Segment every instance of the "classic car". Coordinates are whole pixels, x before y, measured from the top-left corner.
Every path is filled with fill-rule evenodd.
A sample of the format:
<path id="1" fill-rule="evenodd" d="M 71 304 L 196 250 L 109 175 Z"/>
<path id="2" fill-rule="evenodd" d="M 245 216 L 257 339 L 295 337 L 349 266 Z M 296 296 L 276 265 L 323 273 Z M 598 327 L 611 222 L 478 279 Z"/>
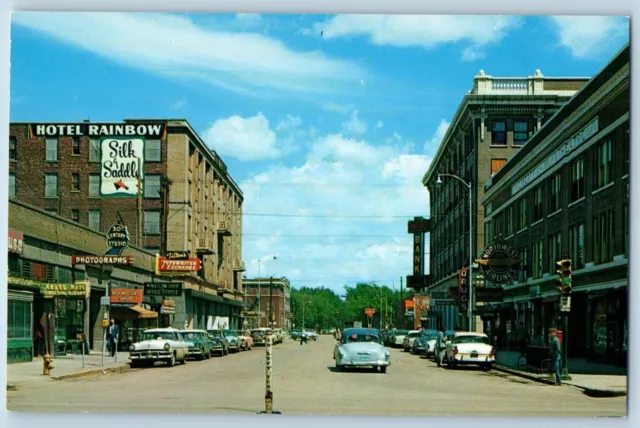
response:
<path id="1" fill-rule="evenodd" d="M 334 347 L 334 359 L 338 370 L 349 367 L 371 367 L 378 368 L 382 373 L 386 373 L 387 368 L 391 363 L 389 350 L 382 345 L 382 338 L 378 330 L 374 329 L 360 328 L 348 328 L 343 331 L 341 341 Z"/>
<path id="2" fill-rule="evenodd" d="M 292 330 L 290 334 L 291 339 L 295 340 L 299 340 L 301 335 L 301 330 Z"/>
<path id="3" fill-rule="evenodd" d="M 425 354 L 427 357 L 434 354 L 435 349 L 435 345 L 437 341 L 438 332 L 435 330 L 422 330 L 419 337 L 413 342 L 413 347 L 412 352 L 417 355 Z"/>
<path id="4" fill-rule="evenodd" d="M 304 329 L 301 334 L 306 336 L 307 340 L 310 340 L 317 341 L 318 336 L 314 331 Z"/>
<path id="5" fill-rule="evenodd" d="M 405 336 L 410 332 L 407 330 L 395 330 L 390 340 L 390 345 L 393 347 L 402 347 L 404 343 L 404 340 Z"/>
<path id="6" fill-rule="evenodd" d="M 282 330 L 280 329 L 275 329 L 273 330 L 274 336 L 274 344 L 278 344 L 283 342 L 284 336 L 284 334 Z"/>
<path id="7" fill-rule="evenodd" d="M 408 332 L 408 334 L 404 337 L 403 342 L 403 351 L 408 352 L 412 349 L 414 340 L 419 337 L 421 331 L 417 330 L 412 330 Z"/>
<path id="8" fill-rule="evenodd" d="M 223 334 L 229 345 L 229 351 L 237 353 L 241 351 L 245 347 L 244 342 L 237 334 L 234 330 L 223 330 Z"/>
<path id="9" fill-rule="evenodd" d="M 253 339 L 254 345 L 262 345 L 262 346 L 266 345 L 267 335 L 269 332 L 273 332 L 268 328 L 257 328 L 259 329 L 255 329 L 251 330 L 251 334 Z"/>
<path id="10" fill-rule="evenodd" d="M 208 335 L 212 341 L 212 354 L 223 356 L 228 355 L 229 351 L 229 344 L 223 334 L 221 330 L 207 330 Z"/>
<path id="11" fill-rule="evenodd" d="M 205 330 L 182 330 L 180 332 L 185 340 L 189 345 L 188 356 L 197 360 L 208 359 L 211 357 L 213 343 L 208 334 Z"/>
<path id="12" fill-rule="evenodd" d="M 238 337 L 244 342 L 244 346 L 243 350 L 247 351 L 248 350 L 252 350 L 253 346 L 253 339 L 250 332 L 247 330 L 236 330 L 235 332 Z"/>
<path id="13" fill-rule="evenodd" d="M 185 365 L 188 355 L 188 351 L 189 345 L 183 338 L 179 330 L 171 328 L 165 328 L 163 329 L 155 329 L 145 330 L 140 337 L 141 340 L 131 345 L 129 358 L 131 368 L 139 367 L 147 365 L 152 365 L 157 361 L 164 361 L 170 366 L 174 366 L 177 361 Z"/>
<path id="14" fill-rule="evenodd" d="M 491 346 L 490 341 L 487 335 L 483 333 L 469 332 L 456 332 L 447 344 L 447 346 L 444 360 L 448 367 L 454 368 L 458 365 L 466 364 L 471 365 L 478 365 L 486 370 L 490 370 L 495 360 L 495 348 Z"/>

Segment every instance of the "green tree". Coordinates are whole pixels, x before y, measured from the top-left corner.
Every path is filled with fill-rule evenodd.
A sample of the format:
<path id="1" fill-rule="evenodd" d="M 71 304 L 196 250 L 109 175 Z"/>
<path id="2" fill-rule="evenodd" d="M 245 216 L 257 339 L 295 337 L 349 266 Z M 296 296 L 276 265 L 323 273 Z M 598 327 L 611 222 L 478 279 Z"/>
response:
<path id="1" fill-rule="evenodd" d="M 295 328 L 301 328 L 303 327 L 320 330 L 331 329 L 342 326 L 341 316 L 342 317 L 343 302 L 337 294 L 328 288 L 323 287 L 317 288 L 303 287 L 299 289 L 293 288 L 291 292 L 291 306 L 294 318 L 293 321 Z"/>

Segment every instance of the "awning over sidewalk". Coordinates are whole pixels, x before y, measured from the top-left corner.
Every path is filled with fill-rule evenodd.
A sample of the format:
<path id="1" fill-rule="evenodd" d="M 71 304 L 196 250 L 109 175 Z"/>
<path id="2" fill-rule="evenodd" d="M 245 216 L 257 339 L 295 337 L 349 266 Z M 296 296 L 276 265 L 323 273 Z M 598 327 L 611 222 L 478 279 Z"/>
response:
<path id="1" fill-rule="evenodd" d="M 157 312 L 148 310 L 140 306 L 137 305 L 130 308 L 133 311 L 139 313 L 138 318 L 143 319 L 150 319 L 159 317 Z"/>
<path id="2" fill-rule="evenodd" d="M 131 306 L 112 307 L 111 310 L 112 313 L 116 313 L 115 318 L 125 320 L 145 319 L 149 319 L 158 318 L 158 313 L 147 309 L 139 305 Z"/>

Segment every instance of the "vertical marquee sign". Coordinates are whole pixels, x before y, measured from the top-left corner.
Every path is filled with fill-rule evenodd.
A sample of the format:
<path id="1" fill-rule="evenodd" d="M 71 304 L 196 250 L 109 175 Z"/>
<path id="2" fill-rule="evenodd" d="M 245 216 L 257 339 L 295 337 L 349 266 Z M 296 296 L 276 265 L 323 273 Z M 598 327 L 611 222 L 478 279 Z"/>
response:
<path id="1" fill-rule="evenodd" d="M 428 278 L 425 277 L 424 260 L 425 234 L 430 231 L 431 221 L 422 217 L 414 217 L 414 219 L 408 222 L 408 233 L 413 235 L 413 268 L 411 278 L 407 278 L 407 286 L 411 288 L 412 284 L 414 287 L 428 284 Z"/>
<path id="2" fill-rule="evenodd" d="M 468 268 L 464 267 L 459 270 L 458 279 L 458 291 L 457 302 L 458 310 L 463 313 L 467 313 L 469 302 L 469 287 Z"/>

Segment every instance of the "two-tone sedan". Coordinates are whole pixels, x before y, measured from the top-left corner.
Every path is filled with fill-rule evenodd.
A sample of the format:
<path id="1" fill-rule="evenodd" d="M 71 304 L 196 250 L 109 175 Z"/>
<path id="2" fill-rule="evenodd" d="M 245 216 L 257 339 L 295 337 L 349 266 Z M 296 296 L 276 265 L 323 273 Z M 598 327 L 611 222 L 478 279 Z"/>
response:
<path id="1" fill-rule="evenodd" d="M 412 350 L 413 354 L 420 355 L 426 355 L 427 357 L 433 354 L 435 350 L 435 346 L 437 339 L 438 331 L 434 330 L 422 330 L 419 336 L 414 340 Z"/>
<path id="2" fill-rule="evenodd" d="M 228 343 L 221 330 L 208 330 L 207 332 L 212 342 L 212 354 L 222 356 L 229 354 L 229 348 Z"/>
<path id="3" fill-rule="evenodd" d="M 495 360 L 495 349 L 490 343 L 488 336 L 484 333 L 468 332 L 456 332 L 448 343 L 444 359 L 448 367 L 456 368 L 459 365 L 475 365 L 480 366 L 486 370 L 490 370 Z"/>
<path id="4" fill-rule="evenodd" d="M 213 343 L 208 333 L 204 330 L 182 330 L 181 333 L 183 337 L 189 346 L 188 351 L 188 357 L 198 360 L 209 359 L 211 356 Z"/>
<path id="5" fill-rule="evenodd" d="M 404 339 L 409 332 L 408 330 L 395 330 L 393 334 L 390 339 L 390 345 L 393 347 L 403 347 L 404 343 Z"/>
<path id="6" fill-rule="evenodd" d="M 236 332 L 235 330 L 223 330 L 223 334 L 225 338 L 229 344 L 229 351 L 235 353 L 239 352 L 245 348 L 244 342 Z"/>
<path id="7" fill-rule="evenodd" d="M 403 351 L 408 352 L 412 350 L 414 341 L 418 338 L 420 334 L 420 330 L 412 330 L 407 333 L 403 340 Z"/>
<path id="8" fill-rule="evenodd" d="M 391 363 L 389 350 L 382 345 L 382 338 L 378 330 L 374 329 L 356 328 L 350 328 L 343 331 L 341 340 L 335 345 L 333 357 L 336 365 L 336 369 L 340 370 L 344 368 L 361 367 L 371 367 L 379 369 L 381 373 L 386 373 L 387 368 Z"/>
<path id="9" fill-rule="evenodd" d="M 141 340 L 131 345 L 129 358 L 131 368 L 146 366 L 151 366 L 157 361 L 161 361 L 166 362 L 168 366 L 173 367 L 177 361 L 185 365 L 188 355 L 189 345 L 182 336 L 179 330 L 171 328 L 153 329 L 145 330 L 141 336 Z"/>
<path id="10" fill-rule="evenodd" d="M 253 339 L 254 346 L 264 346 L 266 345 L 267 335 L 272 331 L 268 328 L 257 328 L 259 329 L 255 329 L 251 330 L 251 334 Z"/>

